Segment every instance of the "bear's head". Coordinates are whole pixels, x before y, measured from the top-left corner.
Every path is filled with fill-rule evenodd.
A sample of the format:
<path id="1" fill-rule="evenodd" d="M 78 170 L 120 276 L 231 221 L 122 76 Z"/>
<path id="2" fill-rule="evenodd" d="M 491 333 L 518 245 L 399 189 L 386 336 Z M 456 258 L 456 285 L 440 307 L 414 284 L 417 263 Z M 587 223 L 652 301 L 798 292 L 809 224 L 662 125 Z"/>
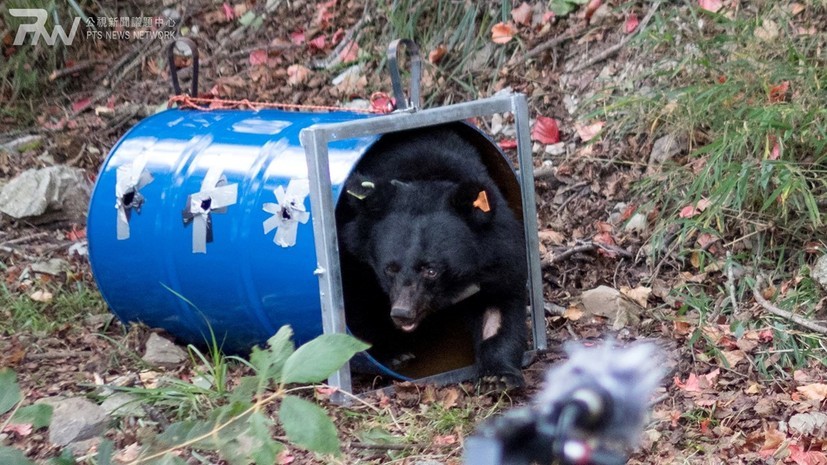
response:
<path id="1" fill-rule="evenodd" d="M 480 256 L 484 254 L 485 243 L 479 239 L 491 225 L 495 212 L 491 188 L 478 182 L 418 181 L 409 182 L 389 181 L 368 181 L 356 176 L 347 186 L 350 205 L 354 212 L 354 219 L 343 227 L 343 242 L 350 252 L 371 266 L 383 290 L 389 297 L 391 305 L 390 316 L 397 327 L 406 332 L 414 331 L 426 316 L 468 298 L 480 290 L 479 274 L 481 269 Z"/>

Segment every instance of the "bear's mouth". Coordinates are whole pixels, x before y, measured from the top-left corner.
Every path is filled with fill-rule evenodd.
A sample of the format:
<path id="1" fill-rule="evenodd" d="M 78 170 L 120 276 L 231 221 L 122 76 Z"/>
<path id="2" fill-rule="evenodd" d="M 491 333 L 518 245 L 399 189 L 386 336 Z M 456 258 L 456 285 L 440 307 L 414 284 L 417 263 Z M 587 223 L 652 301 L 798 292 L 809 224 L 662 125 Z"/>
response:
<path id="1" fill-rule="evenodd" d="M 396 327 L 403 331 L 408 333 L 412 332 L 417 329 L 420 323 L 420 319 L 411 319 L 393 318 L 393 321 Z"/>

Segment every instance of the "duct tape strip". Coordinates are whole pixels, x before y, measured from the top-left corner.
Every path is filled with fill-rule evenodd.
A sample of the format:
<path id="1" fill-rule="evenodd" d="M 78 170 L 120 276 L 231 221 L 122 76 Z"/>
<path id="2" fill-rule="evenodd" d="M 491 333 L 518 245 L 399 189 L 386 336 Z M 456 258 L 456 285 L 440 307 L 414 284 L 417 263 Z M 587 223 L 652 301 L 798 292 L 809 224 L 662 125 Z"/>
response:
<path id="1" fill-rule="evenodd" d="M 206 253 L 206 243 L 213 241 L 211 213 L 226 213 L 228 207 L 237 203 L 238 189 L 238 184 L 227 184 L 227 180 L 220 167 L 210 167 L 201 185 L 201 190 L 188 196 L 187 205 L 182 212 L 183 225 L 193 224 L 192 247 L 193 253 Z"/>
<path id="2" fill-rule="evenodd" d="M 133 208 L 138 214 L 146 198 L 139 191 L 154 180 L 152 176 L 146 169 L 147 155 L 140 155 L 131 162 L 124 164 L 116 168 L 116 177 L 115 192 L 116 200 L 115 207 L 117 211 L 117 240 L 124 240 L 130 237 L 129 223 Z"/>
<path id="3" fill-rule="evenodd" d="M 289 182 L 286 191 L 282 185 L 273 190 L 278 203 L 266 203 L 262 206 L 264 211 L 272 215 L 263 222 L 264 234 L 266 235 L 276 228 L 276 233 L 273 239 L 274 243 L 282 247 L 289 247 L 296 244 L 297 232 L 299 223 L 304 224 L 308 222 L 310 215 L 305 206 L 305 200 L 309 193 L 309 179 L 294 179 Z"/>

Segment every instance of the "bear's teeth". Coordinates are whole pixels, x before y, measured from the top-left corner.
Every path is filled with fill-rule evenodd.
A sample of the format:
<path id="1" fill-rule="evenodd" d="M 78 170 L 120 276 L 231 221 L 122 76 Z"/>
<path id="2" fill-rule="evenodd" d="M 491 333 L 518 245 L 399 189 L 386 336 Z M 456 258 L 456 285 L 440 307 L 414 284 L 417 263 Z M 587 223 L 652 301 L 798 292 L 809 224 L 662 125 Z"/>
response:
<path id="1" fill-rule="evenodd" d="M 416 327 L 416 325 L 415 323 L 411 323 L 413 324 L 404 325 L 400 328 L 404 331 L 409 332 L 413 331 Z"/>

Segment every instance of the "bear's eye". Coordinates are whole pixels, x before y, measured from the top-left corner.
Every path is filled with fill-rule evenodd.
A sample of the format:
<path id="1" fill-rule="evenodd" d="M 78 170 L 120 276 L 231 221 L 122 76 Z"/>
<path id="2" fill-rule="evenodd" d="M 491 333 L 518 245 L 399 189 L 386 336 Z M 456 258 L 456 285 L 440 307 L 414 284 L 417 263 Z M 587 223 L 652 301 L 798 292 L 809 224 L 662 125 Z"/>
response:
<path id="1" fill-rule="evenodd" d="M 391 263 L 385 266 L 385 273 L 389 275 L 393 275 L 399 272 L 400 268 L 399 264 L 395 263 Z"/>
<path id="2" fill-rule="evenodd" d="M 432 267 L 428 266 L 423 266 L 421 269 L 421 274 L 427 279 L 435 279 L 438 273 L 436 269 Z"/>

